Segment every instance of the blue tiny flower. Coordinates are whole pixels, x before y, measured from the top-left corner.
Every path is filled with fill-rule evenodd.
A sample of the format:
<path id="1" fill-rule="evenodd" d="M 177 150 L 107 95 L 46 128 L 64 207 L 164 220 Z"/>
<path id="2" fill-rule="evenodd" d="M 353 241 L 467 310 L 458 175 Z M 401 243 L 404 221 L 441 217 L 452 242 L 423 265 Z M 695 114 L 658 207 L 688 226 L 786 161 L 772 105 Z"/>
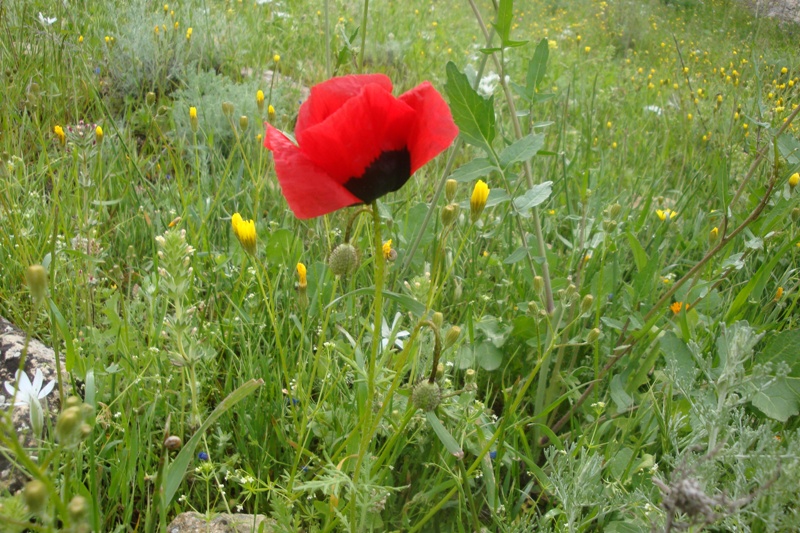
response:
<path id="1" fill-rule="evenodd" d="M 94 72 L 96 75 L 100 75 L 101 71 L 100 67 L 95 67 Z"/>
<path id="2" fill-rule="evenodd" d="M 489 452 L 489 455 L 492 460 L 496 459 L 497 453 L 497 451 L 495 450 L 493 450 Z"/>
<path id="3" fill-rule="evenodd" d="M 198 453 L 198 458 L 202 461 L 207 461 L 209 460 L 209 456 L 207 452 L 202 451 Z"/>

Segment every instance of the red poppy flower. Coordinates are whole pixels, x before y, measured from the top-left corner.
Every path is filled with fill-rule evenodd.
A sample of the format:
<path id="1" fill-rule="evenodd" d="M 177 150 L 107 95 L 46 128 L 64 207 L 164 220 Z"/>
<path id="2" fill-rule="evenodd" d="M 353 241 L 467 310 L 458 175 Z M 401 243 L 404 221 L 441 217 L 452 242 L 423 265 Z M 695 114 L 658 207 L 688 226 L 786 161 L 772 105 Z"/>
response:
<path id="1" fill-rule="evenodd" d="M 397 98 L 392 95 L 392 82 L 384 74 L 346 76 L 331 79 L 312 88 L 310 96 L 300 107 L 295 132 L 296 144 L 275 128 L 268 124 L 264 145 L 273 152 L 277 176 L 290 208 L 298 218 L 316 217 L 348 206 L 370 202 L 403 186 L 414 172 L 449 146 L 458 133 L 447 104 L 430 83 L 425 82 Z"/>

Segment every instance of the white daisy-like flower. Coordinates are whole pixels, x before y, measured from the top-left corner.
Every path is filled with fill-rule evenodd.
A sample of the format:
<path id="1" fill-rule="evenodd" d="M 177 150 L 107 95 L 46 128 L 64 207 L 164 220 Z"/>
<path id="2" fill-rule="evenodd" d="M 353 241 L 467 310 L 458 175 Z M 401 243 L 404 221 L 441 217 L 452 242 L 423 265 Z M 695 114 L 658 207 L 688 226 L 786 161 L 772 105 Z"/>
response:
<path id="1" fill-rule="evenodd" d="M 16 398 L 15 406 L 25 405 L 29 405 L 34 402 L 38 402 L 50 394 L 54 388 L 56 381 L 52 380 L 48 383 L 44 385 L 44 376 L 40 368 L 35 371 L 33 383 L 31 382 L 27 374 L 18 369 L 15 380 L 5 382 L 5 389 L 11 396 Z M 17 388 L 15 389 L 14 383 L 17 383 Z"/>
<path id="2" fill-rule="evenodd" d="M 406 330 L 402 330 L 395 333 L 402 315 L 399 311 L 394 317 L 390 328 L 385 319 L 382 320 L 381 331 L 381 346 L 382 350 L 386 350 L 390 343 L 398 348 L 402 350 L 404 346 L 403 339 L 410 337 L 410 332 Z"/>

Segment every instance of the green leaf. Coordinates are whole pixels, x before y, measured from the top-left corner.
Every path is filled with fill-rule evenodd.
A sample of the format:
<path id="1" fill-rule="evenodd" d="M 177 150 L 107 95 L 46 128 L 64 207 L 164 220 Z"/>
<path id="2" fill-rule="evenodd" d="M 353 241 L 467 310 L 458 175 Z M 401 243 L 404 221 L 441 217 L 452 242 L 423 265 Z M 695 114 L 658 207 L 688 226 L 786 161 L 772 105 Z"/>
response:
<path id="1" fill-rule="evenodd" d="M 527 247 L 522 246 L 518 248 L 511 254 L 503 260 L 503 264 L 513 264 L 518 262 L 525 258 L 527 251 Z"/>
<path id="2" fill-rule="evenodd" d="M 487 100 L 480 96 L 471 86 L 466 75 L 460 72 L 452 61 L 446 65 L 447 79 L 445 90 L 449 99 L 453 118 L 459 129 L 465 141 L 475 146 L 485 149 L 488 153 L 492 153 L 491 144 L 496 134 L 495 127 L 495 117 L 492 96 Z"/>
<path id="3" fill-rule="evenodd" d="M 695 369 L 695 361 L 689 348 L 684 341 L 679 338 L 673 331 L 667 331 L 659 340 L 661 348 L 664 354 L 665 360 L 674 364 L 677 379 L 688 384 L 693 380 Z"/>
<path id="4" fill-rule="evenodd" d="M 764 263 L 739 292 L 730 307 L 725 317 L 725 322 L 730 323 L 739 316 L 737 313 L 747 302 L 750 297 L 759 299 L 766 284 L 771 278 L 771 276 L 778 262 L 786 256 L 795 245 L 793 241 L 787 243 L 776 253 L 772 257 L 769 262 Z"/>
<path id="5" fill-rule="evenodd" d="M 543 38 L 537 46 L 533 56 L 529 62 L 526 81 L 528 94 L 532 96 L 534 93 L 534 89 L 539 87 L 544 78 L 549 57 L 549 47 L 547 38 Z"/>
<path id="6" fill-rule="evenodd" d="M 623 411 L 628 409 L 633 405 L 634 401 L 632 397 L 625 390 L 625 386 L 622 378 L 620 374 L 616 374 L 612 379 L 610 383 L 610 395 L 616 406 L 619 411 Z"/>
<path id="7" fill-rule="evenodd" d="M 449 177 L 459 182 L 468 182 L 488 175 L 493 171 L 499 171 L 500 169 L 485 158 L 478 158 L 469 162 L 455 170 Z"/>
<path id="8" fill-rule="evenodd" d="M 649 257 L 635 235 L 630 232 L 626 232 L 625 235 L 627 237 L 634 259 L 635 264 L 638 272 L 641 272 L 647 265 L 649 261 Z"/>
<path id="9" fill-rule="evenodd" d="M 497 17 L 496 21 L 493 25 L 497 31 L 498 35 L 504 45 L 509 40 L 512 22 L 513 20 L 513 0 L 500 0 L 497 12 Z"/>
<path id="10" fill-rule="evenodd" d="M 758 391 L 752 399 L 752 404 L 769 417 L 782 422 L 786 422 L 791 416 L 795 416 L 800 413 L 800 379 L 787 377 L 785 378 L 780 378 Z"/>
<path id="11" fill-rule="evenodd" d="M 785 133 L 780 136 L 777 141 L 779 151 L 784 158 L 788 161 L 790 165 L 796 165 L 800 164 L 800 141 L 790 134 Z"/>
<path id="12" fill-rule="evenodd" d="M 759 363 L 770 362 L 776 363 L 781 362 L 787 363 L 791 369 L 790 375 L 793 377 L 800 377 L 800 329 L 795 329 L 781 332 L 770 338 L 763 350 L 758 354 L 757 359 Z"/>
<path id="13" fill-rule="evenodd" d="M 168 507 L 179 488 L 196 448 L 205 432 L 222 415 L 229 410 L 236 404 L 248 396 L 265 382 L 261 379 L 253 379 L 240 386 L 220 402 L 178 454 L 173 462 L 167 467 L 164 488 L 164 505 Z"/>
<path id="14" fill-rule="evenodd" d="M 503 358 L 502 353 L 492 342 L 482 342 L 475 347 L 475 355 L 477 363 L 486 371 L 493 371 L 497 369 L 501 366 Z"/>
<path id="15" fill-rule="evenodd" d="M 428 411 L 426 414 L 426 418 L 439 439 L 448 451 L 459 460 L 463 459 L 464 453 L 456 440 L 443 425 L 436 415 L 434 411 Z"/>
<path id="16" fill-rule="evenodd" d="M 550 196 L 552 191 L 552 181 L 548 181 L 536 185 L 521 196 L 517 197 L 513 201 L 514 206 L 518 213 L 524 216 L 528 216 L 528 210 L 541 204 L 547 200 Z"/>
<path id="17" fill-rule="evenodd" d="M 504 169 L 513 163 L 525 161 L 531 158 L 543 148 L 545 143 L 545 135 L 541 133 L 539 134 L 530 134 L 516 141 L 504 149 L 499 156 L 500 164 Z"/>

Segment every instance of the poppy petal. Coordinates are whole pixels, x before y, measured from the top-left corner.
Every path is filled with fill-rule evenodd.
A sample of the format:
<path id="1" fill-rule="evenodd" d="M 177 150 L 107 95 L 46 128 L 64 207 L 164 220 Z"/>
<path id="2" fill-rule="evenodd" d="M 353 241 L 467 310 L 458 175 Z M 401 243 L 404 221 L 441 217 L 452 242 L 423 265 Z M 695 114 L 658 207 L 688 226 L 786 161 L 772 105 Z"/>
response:
<path id="1" fill-rule="evenodd" d="M 409 135 L 408 148 L 411 154 L 411 174 L 450 146 L 458 134 L 458 129 L 453 120 L 449 107 L 442 97 L 429 82 L 425 82 L 402 95 L 398 98 L 416 111 L 417 116 L 416 121 Z"/>
<path id="2" fill-rule="evenodd" d="M 268 124 L 265 146 L 273 151 L 276 172 L 283 194 L 294 214 L 301 219 L 313 218 L 360 202 L 360 200 L 316 165 L 280 131 Z"/>
<path id="3" fill-rule="evenodd" d="M 371 84 L 377 85 L 389 93 L 392 91 L 392 81 L 384 74 L 371 74 L 369 75 L 352 75 L 334 78 L 312 87 L 309 98 L 302 104 L 299 110 L 295 131 L 296 136 L 309 127 L 322 122 L 338 110 L 350 99 L 359 95 L 364 87 Z"/>
<path id="4" fill-rule="evenodd" d="M 297 133 L 298 144 L 305 155 L 335 180 L 342 184 L 365 203 L 391 191 L 399 189 L 410 177 L 410 158 L 407 144 L 410 132 L 414 125 L 416 115 L 413 109 L 393 96 L 377 84 L 366 85 L 358 97 L 352 98 L 323 122 Z"/>

